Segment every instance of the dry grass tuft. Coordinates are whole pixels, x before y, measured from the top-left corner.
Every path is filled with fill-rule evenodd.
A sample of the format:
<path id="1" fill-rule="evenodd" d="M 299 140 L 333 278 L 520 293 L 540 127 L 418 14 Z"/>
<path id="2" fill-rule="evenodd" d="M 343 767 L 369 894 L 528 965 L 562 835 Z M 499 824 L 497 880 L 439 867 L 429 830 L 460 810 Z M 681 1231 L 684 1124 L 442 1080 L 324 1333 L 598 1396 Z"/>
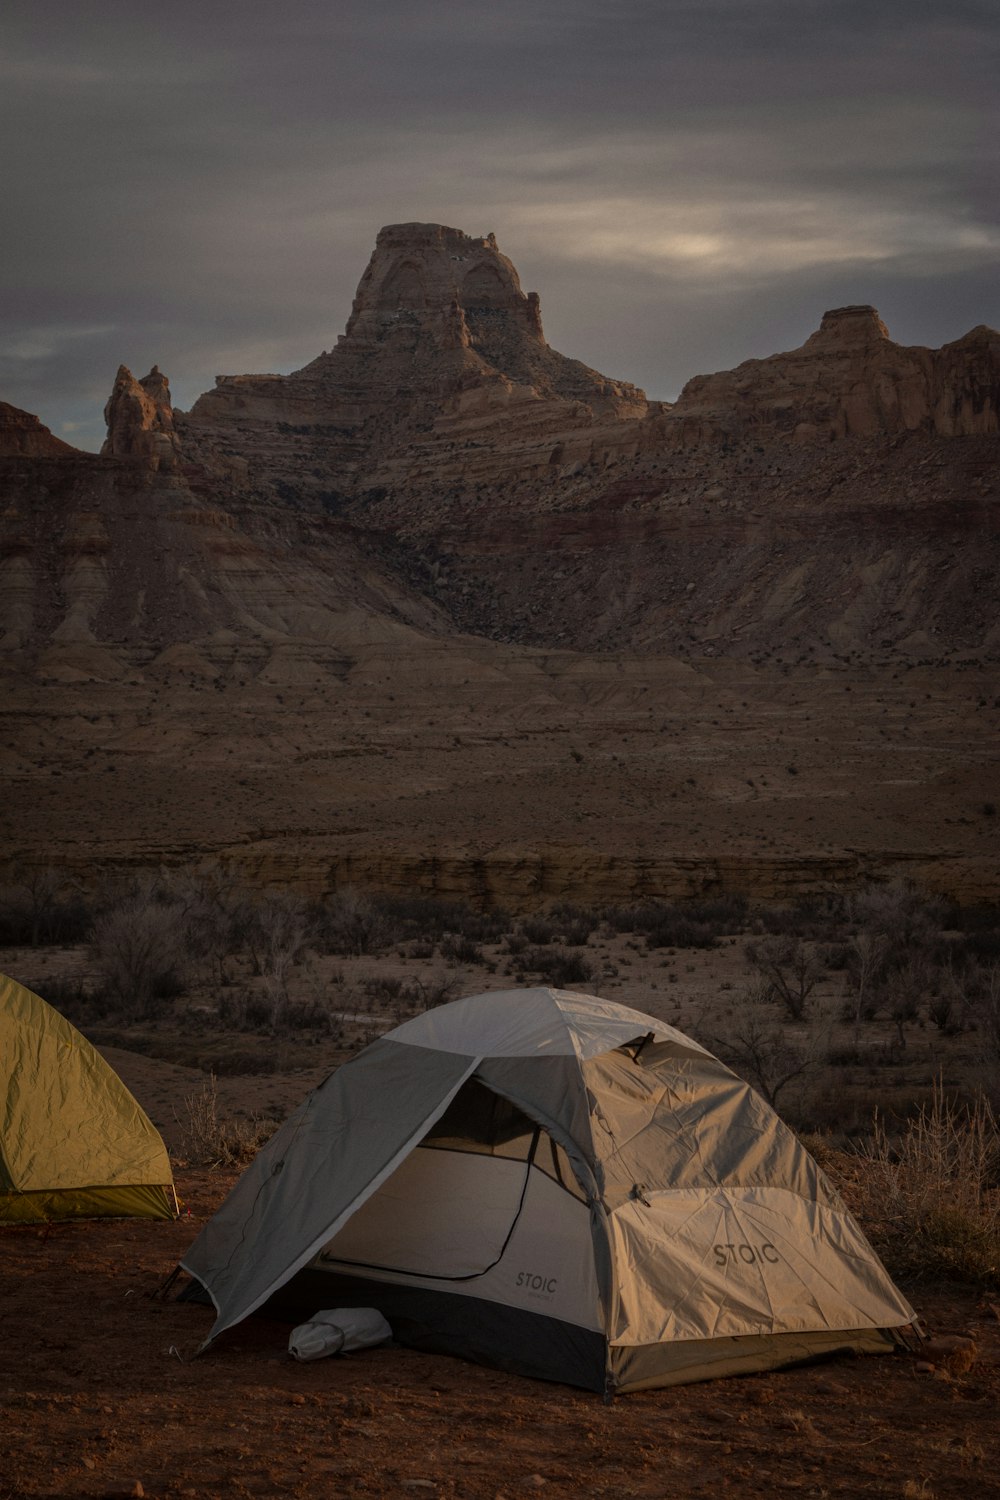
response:
<path id="1" fill-rule="evenodd" d="M 982 1096 L 970 1107 L 960 1107 L 948 1101 L 938 1083 L 931 1104 L 909 1123 L 901 1140 L 891 1143 L 882 1121 L 876 1117 L 873 1133 L 858 1154 L 859 1169 L 854 1184 L 857 1206 L 890 1270 L 899 1275 L 946 1275 L 993 1284 L 1000 1284 L 1000 1128 L 989 1102 Z"/>
<path id="2" fill-rule="evenodd" d="M 274 1123 L 255 1115 L 248 1118 L 232 1117 L 224 1119 L 220 1116 L 216 1077 L 213 1073 L 204 1085 L 186 1096 L 184 1106 L 182 1152 L 189 1164 L 217 1168 L 241 1168 L 247 1165 L 274 1131 Z"/>

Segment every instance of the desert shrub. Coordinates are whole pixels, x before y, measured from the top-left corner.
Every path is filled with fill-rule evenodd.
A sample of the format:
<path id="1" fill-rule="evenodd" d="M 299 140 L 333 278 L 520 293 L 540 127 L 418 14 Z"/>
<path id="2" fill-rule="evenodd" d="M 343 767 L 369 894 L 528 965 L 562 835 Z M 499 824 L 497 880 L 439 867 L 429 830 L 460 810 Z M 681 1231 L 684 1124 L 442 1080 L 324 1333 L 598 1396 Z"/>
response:
<path id="1" fill-rule="evenodd" d="M 412 978 L 407 987 L 414 1010 L 427 1010 L 450 1002 L 456 998 L 460 987 L 460 980 L 443 972 L 423 978 Z"/>
<path id="2" fill-rule="evenodd" d="M 943 992 L 931 996 L 928 1002 L 928 1018 L 943 1036 L 953 1036 L 959 1034 L 962 1029 L 961 1020 L 957 1014 L 954 994 Z"/>
<path id="3" fill-rule="evenodd" d="M 747 898 L 742 895 L 727 895 L 704 900 L 685 902 L 680 908 L 691 920 L 708 924 L 714 927 L 718 936 L 740 931 L 746 923 L 748 908 Z"/>
<path id="4" fill-rule="evenodd" d="M 747 904 L 744 897 L 732 896 L 703 901 L 678 903 L 648 902 L 625 906 L 606 907 L 602 914 L 604 920 L 613 931 L 644 934 L 650 947 L 713 947 L 721 936 L 740 930 L 746 922 Z"/>
<path id="5" fill-rule="evenodd" d="M 718 939 L 715 928 L 710 923 L 693 919 L 675 909 L 665 908 L 650 923 L 646 931 L 646 940 L 648 948 L 693 948 L 708 949 L 716 947 Z"/>
<path id="6" fill-rule="evenodd" d="M 796 1021 L 803 1019 L 809 998 L 821 976 L 821 969 L 818 959 L 801 941 L 791 936 L 771 937 L 747 943 L 745 949 L 746 956 L 751 965 L 772 988 L 775 996 L 784 1006 L 790 1019 Z"/>
<path id="7" fill-rule="evenodd" d="M 369 1001 L 377 1004 L 388 1005 L 398 1000 L 404 988 L 404 980 L 397 976 L 374 974 L 362 977 L 360 981 L 362 991 Z"/>
<path id="8" fill-rule="evenodd" d="M 249 910 L 245 932 L 254 970 L 262 979 L 265 992 L 272 1008 L 272 1025 L 282 1025 L 284 1011 L 289 1003 L 289 978 L 293 967 L 302 963 L 319 937 L 315 914 L 296 893 L 284 890 L 267 891 Z"/>
<path id="9" fill-rule="evenodd" d="M 838 1068 L 846 1068 L 861 1065 L 864 1061 L 867 1049 L 863 1048 L 858 1042 L 851 1041 L 836 1043 L 829 1048 L 825 1056 L 824 1061 L 828 1066 Z"/>
<path id="10" fill-rule="evenodd" d="M 215 1168 L 237 1168 L 246 1166 L 274 1131 L 274 1123 L 257 1116 L 221 1118 L 215 1074 L 213 1073 L 203 1087 L 185 1096 L 182 1119 L 182 1152 L 188 1163 Z"/>
<path id="11" fill-rule="evenodd" d="M 1000 961 L 987 967 L 976 966 L 966 978 L 964 990 L 960 991 L 962 1002 L 966 1004 L 974 1017 L 982 1038 L 982 1054 L 994 1085 L 1000 1082 Z"/>
<path id="12" fill-rule="evenodd" d="M 759 1009 L 748 1008 L 726 1035 L 712 1039 L 712 1047 L 723 1061 L 761 1093 L 772 1107 L 776 1107 L 778 1097 L 787 1086 L 806 1072 L 815 1062 L 814 1051 L 807 1043 L 787 1039 L 779 1025 L 763 1016 Z"/>
<path id="13" fill-rule="evenodd" d="M 883 935 L 891 956 L 906 956 L 926 947 L 942 929 L 945 907 L 939 899 L 922 893 L 908 881 L 898 879 L 882 884 L 872 884 L 851 896 L 848 912 L 860 930 Z"/>
<path id="14" fill-rule="evenodd" d="M 905 1060 L 904 1051 L 895 1040 L 883 1039 L 867 1045 L 856 1040 L 837 1043 L 827 1049 L 825 1060 L 830 1066 L 841 1068 L 864 1067 L 870 1071 L 900 1066 Z"/>
<path id="15" fill-rule="evenodd" d="M 841 932 L 845 915 L 844 902 L 838 895 L 830 894 L 804 897 L 789 907 L 764 908 L 754 914 L 754 929 L 760 933 L 776 937 L 789 936 L 805 939 L 833 941 Z"/>
<path id="16" fill-rule="evenodd" d="M 879 990 L 889 961 L 890 947 L 889 938 L 883 933 L 864 930 L 852 936 L 846 945 L 846 967 L 854 990 L 846 1005 L 844 1019 L 853 1021 L 857 1038 L 862 1021 L 873 1019 L 879 1007 Z"/>
<path id="17" fill-rule="evenodd" d="M 718 931 L 712 923 L 690 916 L 685 908 L 657 903 L 648 903 L 627 907 L 607 908 L 604 918 L 613 930 L 644 935 L 649 948 L 661 947 L 708 948 L 715 946 Z"/>
<path id="18" fill-rule="evenodd" d="M 851 949 L 849 943 L 837 942 L 824 945 L 820 954 L 822 962 L 828 970 L 836 972 L 848 969 L 851 961 Z"/>
<path id="19" fill-rule="evenodd" d="M 910 1121 L 900 1140 L 892 1141 L 881 1119 L 876 1119 L 872 1135 L 859 1151 L 856 1185 L 857 1208 L 890 1271 L 900 1275 L 949 1275 L 996 1285 L 1000 1280 L 1000 1133 L 995 1115 L 984 1097 L 965 1108 L 948 1101 L 938 1084 L 929 1105 Z"/>
<path id="20" fill-rule="evenodd" d="M 235 992 L 221 991 L 217 998 L 217 1014 L 221 1024 L 240 1030 L 262 1030 L 271 1028 L 273 1020 L 273 1006 L 268 997 L 250 989 L 244 989 Z"/>
<path id="21" fill-rule="evenodd" d="M 529 946 L 529 941 L 523 931 L 519 930 L 507 935 L 505 941 L 506 950 L 513 956 L 518 956 L 524 954 L 527 950 Z"/>
<path id="22" fill-rule="evenodd" d="M 378 905 L 385 918 L 393 924 L 404 938 L 418 938 L 437 943 L 447 934 L 457 934 L 479 943 L 498 943 L 510 928 L 511 920 L 507 913 L 498 909 L 482 912 L 475 911 L 467 903 L 447 901 L 430 897 L 381 897 Z"/>
<path id="23" fill-rule="evenodd" d="M 339 1019 L 334 1017 L 327 1005 L 317 999 L 309 997 L 288 1002 L 282 1009 L 279 1025 L 286 1030 L 325 1031 L 333 1032 L 340 1029 L 341 1023 Z"/>
<path id="24" fill-rule="evenodd" d="M 555 940 L 558 930 L 556 923 L 550 916 L 542 915 L 535 915 L 521 919 L 520 930 L 528 943 L 536 946 L 550 944 Z"/>
<path id="25" fill-rule="evenodd" d="M 253 940 L 257 898 L 221 865 L 210 865 L 202 869 L 173 876 L 170 888 L 173 896 L 182 907 L 185 941 L 191 957 L 206 968 L 211 983 L 223 986 L 230 981 L 225 962 Z"/>
<path id="26" fill-rule="evenodd" d="M 762 975 L 755 975 L 742 984 L 736 996 L 737 1004 L 742 1008 L 749 1006 L 762 1006 L 773 1003 L 776 998 L 773 985 Z"/>
<path id="27" fill-rule="evenodd" d="M 217 1016 L 223 1025 L 236 1030 L 252 1032 L 270 1032 L 294 1030 L 332 1031 L 339 1028 L 339 1020 L 334 1017 L 327 1004 L 317 997 L 287 999 L 276 1008 L 273 996 L 265 992 L 245 988 L 239 991 L 221 991 L 217 999 Z"/>
<path id="28" fill-rule="evenodd" d="M 483 949 L 471 939 L 461 934 L 447 934 L 442 938 L 439 951 L 446 962 L 457 964 L 482 964 L 484 958 Z"/>
<path id="29" fill-rule="evenodd" d="M 551 907 L 550 913 L 561 934 L 562 941 L 571 946 L 584 946 L 592 933 L 599 927 L 601 919 L 599 912 L 592 908 L 569 902 L 558 902 Z"/>
<path id="30" fill-rule="evenodd" d="M 520 958 L 520 964 L 524 971 L 536 974 L 545 979 L 550 986 L 558 989 L 571 985 L 591 982 L 595 977 L 594 967 L 578 952 L 567 953 L 557 948 L 537 948 L 527 950 Z"/>
<path id="31" fill-rule="evenodd" d="M 944 929 L 967 935 L 981 933 L 1000 934 L 1000 906 L 990 903 L 979 903 L 967 906 L 957 903 L 948 903 L 943 908 L 941 916 L 941 924 Z"/>
<path id="32" fill-rule="evenodd" d="M 0 945 L 38 946 L 84 942 L 89 937 L 93 919 L 92 907 L 76 883 L 66 872 L 49 867 L 22 872 L 18 878 L 0 889 Z"/>
<path id="33" fill-rule="evenodd" d="M 84 979 L 78 975 L 51 975 L 35 979 L 29 976 L 20 980 L 28 989 L 37 994 L 56 1010 L 69 1019 L 74 1020 L 86 1016 L 93 1010 L 99 1010 L 99 995 L 96 1004 Z"/>
<path id="34" fill-rule="evenodd" d="M 602 919 L 613 932 L 620 933 L 632 933 L 643 930 L 642 925 L 642 914 L 647 909 L 635 904 L 629 905 L 611 905 L 602 909 Z"/>
<path id="35" fill-rule="evenodd" d="M 368 896 L 350 889 L 334 893 L 316 912 L 316 943 L 326 951 L 347 956 L 363 956 L 375 953 L 389 946 L 396 940 L 397 928 L 382 907 Z"/>
<path id="36" fill-rule="evenodd" d="M 888 1015 L 896 1026 L 900 1048 L 906 1047 L 905 1024 L 917 1020 L 920 1013 L 920 1003 L 932 989 L 934 982 L 931 969 L 918 950 L 904 962 L 897 964 L 887 978 L 885 984 L 888 1001 Z"/>
<path id="37" fill-rule="evenodd" d="M 969 933 L 965 938 L 963 947 L 966 955 L 983 963 L 1000 963 L 1000 927 L 995 928 L 982 929 Z"/>
<path id="38" fill-rule="evenodd" d="M 138 886 L 120 897 L 117 902 L 99 914 L 93 927 L 92 952 L 108 1007 L 132 1019 L 147 1019 L 156 1014 L 160 1001 L 173 998 L 184 992 L 184 965 L 186 953 L 181 908 L 156 887 Z"/>

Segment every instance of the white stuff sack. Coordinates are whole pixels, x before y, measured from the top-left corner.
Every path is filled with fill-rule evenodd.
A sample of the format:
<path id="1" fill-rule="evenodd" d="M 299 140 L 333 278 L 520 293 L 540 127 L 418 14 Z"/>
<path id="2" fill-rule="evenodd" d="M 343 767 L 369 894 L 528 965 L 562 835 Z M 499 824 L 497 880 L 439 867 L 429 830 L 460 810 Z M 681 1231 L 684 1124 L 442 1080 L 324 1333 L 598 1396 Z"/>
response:
<path id="1" fill-rule="evenodd" d="M 294 1328 L 289 1339 L 289 1353 L 300 1361 L 311 1361 L 337 1353 L 353 1351 L 377 1345 L 392 1338 L 391 1326 L 377 1309 L 360 1307 L 327 1309 L 317 1312 L 311 1320 Z"/>

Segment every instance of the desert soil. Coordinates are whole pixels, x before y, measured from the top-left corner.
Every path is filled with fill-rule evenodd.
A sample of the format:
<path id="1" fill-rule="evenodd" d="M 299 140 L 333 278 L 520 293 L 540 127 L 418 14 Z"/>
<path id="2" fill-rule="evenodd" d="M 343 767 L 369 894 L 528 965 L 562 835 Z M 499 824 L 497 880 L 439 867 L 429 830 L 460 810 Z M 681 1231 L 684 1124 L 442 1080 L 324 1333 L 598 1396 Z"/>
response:
<path id="1" fill-rule="evenodd" d="M 820 1366 L 625 1397 L 608 1406 L 592 1394 L 517 1378 L 447 1358 L 391 1347 L 304 1366 L 287 1356 L 288 1327 L 255 1318 L 228 1334 L 206 1356 L 190 1359 L 212 1322 L 210 1310 L 153 1297 L 236 1176 L 185 1165 L 187 1102 L 203 1094 L 215 1067 L 219 1118 L 245 1121 L 282 1119 L 346 1052 L 402 1017 L 364 997 L 365 975 L 454 980 L 459 994 L 515 984 L 500 947 L 486 949 L 491 967 L 441 969 L 441 960 L 391 954 L 354 960 L 323 958 L 311 979 L 347 1017 L 342 1037 L 224 1033 L 206 992 L 196 987 L 156 1024 L 97 1033 L 104 1054 L 163 1133 L 176 1165 L 183 1215 L 176 1223 L 104 1222 L 0 1230 L 0 1401 L 0 1499 L 143 1494 L 150 1497 L 412 1495 L 478 1497 L 759 1495 L 944 1497 L 1000 1495 L 1000 1310 L 970 1290 L 923 1284 L 906 1290 L 931 1331 L 972 1335 L 979 1351 L 971 1369 L 950 1379 L 922 1371 L 910 1355 L 842 1359 Z M 651 1011 L 708 1040 L 735 1023 L 748 970 L 736 936 L 709 951 L 649 951 L 627 935 L 602 934 L 585 947 L 600 994 Z M 938 1068 L 965 1079 L 974 1065 L 974 1034 L 947 1040 L 927 1027 L 911 1028 L 905 1066 L 820 1070 L 793 1112 L 831 1126 L 870 1121 L 873 1103 L 925 1091 Z M 6 950 L 2 967 L 41 990 L 56 976 L 89 972 L 87 950 Z M 829 972 L 816 995 L 817 1028 L 838 1011 L 844 976 Z M 888 1040 L 888 1022 L 867 1027 L 875 1045 Z M 296 970 L 296 993 L 308 990 L 306 971 Z"/>
<path id="2" fill-rule="evenodd" d="M 392 1346 L 303 1365 L 287 1355 L 288 1327 L 252 1318 L 199 1359 L 190 1358 L 212 1322 L 209 1309 L 154 1297 L 157 1289 L 234 1179 L 222 1173 L 182 1169 L 177 1176 L 184 1214 L 177 1222 L 94 1222 L 0 1231 L 4 1291 L 1 1389 L 4 1407 L 0 1488 L 3 1498 L 141 1495 L 149 1497 L 411 1495 L 470 1497 L 751 1495 L 961 1497 L 999 1494 L 1000 1319 L 996 1308 L 970 1291 L 928 1286 L 911 1293 L 930 1329 L 973 1335 L 979 1353 L 970 1370 L 952 1377 L 923 1372 L 913 1356 L 842 1358 L 817 1366 L 624 1397 L 607 1406 L 595 1395 Z"/>

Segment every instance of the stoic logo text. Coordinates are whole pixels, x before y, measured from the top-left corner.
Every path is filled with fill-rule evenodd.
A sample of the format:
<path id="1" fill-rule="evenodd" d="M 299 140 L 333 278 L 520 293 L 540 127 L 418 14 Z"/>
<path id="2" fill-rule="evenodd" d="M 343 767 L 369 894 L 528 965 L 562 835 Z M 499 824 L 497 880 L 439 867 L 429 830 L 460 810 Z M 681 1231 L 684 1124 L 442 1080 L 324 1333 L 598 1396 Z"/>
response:
<path id="1" fill-rule="evenodd" d="M 723 1267 L 736 1262 L 742 1262 L 749 1265 L 761 1261 L 774 1264 L 779 1261 L 780 1257 L 774 1245 L 769 1242 L 755 1247 L 747 1243 L 725 1243 L 713 1245 L 713 1250 L 717 1265 Z"/>
<path id="2" fill-rule="evenodd" d="M 517 1273 L 516 1286 L 532 1292 L 551 1295 L 555 1292 L 557 1285 L 557 1277 L 546 1277 L 525 1271 Z"/>

